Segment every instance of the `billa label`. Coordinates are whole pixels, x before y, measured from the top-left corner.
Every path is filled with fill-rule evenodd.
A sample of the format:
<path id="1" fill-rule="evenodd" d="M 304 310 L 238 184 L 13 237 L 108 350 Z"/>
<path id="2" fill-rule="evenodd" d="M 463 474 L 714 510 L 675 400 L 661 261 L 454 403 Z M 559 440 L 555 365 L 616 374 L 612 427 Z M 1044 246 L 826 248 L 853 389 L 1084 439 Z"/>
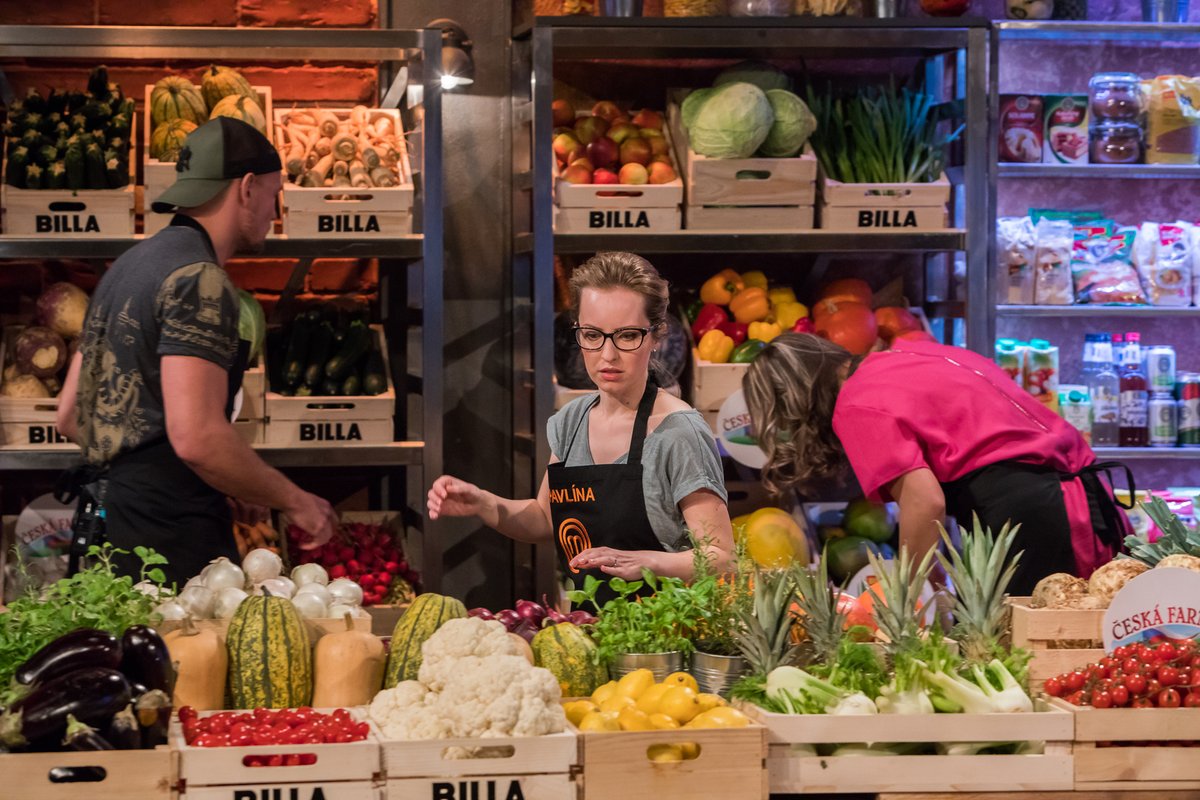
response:
<path id="1" fill-rule="evenodd" d="M 641 229 L 650 227 L 649 217 L 646 211 L 614 210 L 595 210 L 588 213 L 588 227 L 594 229 Z"/>
<path id="2" fill-rule="evenodd" d="M 100 233 L 101 229 L 95 215 L 65 214 L 37 214 L 35 218 L 35 228 L 37 233 Z"/>
<path id="3" fill-rule="evenodd" d="M 299 430 L 300 440 L 304 442 L 319 441 L 362 441 L 363 436 L 357 423 L 300 423 Z"/>
<path id="4" fill-rule="evenodd" d="M 917 218 L 915 210 L 891 209 L 877 209 L 873 210 L 866 209 L 858 211 L 858 228 L 894 229 L 899 228 L 917 228 Z"/>
<path id="5" fill-rule="evenodd" d="M 381 230 L 377 216 L 373 214 L 319 214 L 318 219 L 318 233 L 379 233 Z"/>
<path id="6" fill-rule="evenodd" d="M 54 425 L 30 425 L 28 429 L 28 444 L 67 444 L 71 441 L 59 433 Z"/>
<path id="7" fill-rule="evenodd" d="M 751 417 L 742 390 L 738 389 L 727 398 L 722 405 L 716 419 L 716 433 L 720 447 L 735 460 L 744 465 L 756 469 L 761 469 L 766 463 L 766 456 L 754 436 Z"/>
<path id="8" fill-rule="evenodd" d="M 302 785 L 300 786 L 281 786 L 246 788 L 233 788 L 231 800 L 326 800 L 327 796 L 324 787 L 317 785 Z"/>
<path id="9" fill-rule="evenodd" d="M 440 782 L 432 784 L 431 800 L 526 800 L 519 781 L 515 779 L 505 779 L 495 780 L 481 779 L 472 781 Z"/>
<path id="10" fill-rule="evenodd" d="M 1109 652 L 1120 646 L 1165 638 L 1168 642 L 1200 637 L 1200 574 L 1189 569 L 1168 567 L 1151 569 L 1130 580 L 1115 596 L 1104 615 L 1102 632 L 1105 649 Z"/>

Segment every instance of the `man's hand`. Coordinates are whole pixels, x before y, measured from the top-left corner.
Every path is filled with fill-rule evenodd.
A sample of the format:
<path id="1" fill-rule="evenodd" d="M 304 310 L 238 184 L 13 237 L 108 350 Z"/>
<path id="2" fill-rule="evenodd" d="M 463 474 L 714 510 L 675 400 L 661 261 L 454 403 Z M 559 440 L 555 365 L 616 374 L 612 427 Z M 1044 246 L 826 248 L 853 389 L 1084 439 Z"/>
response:
<path id="1" fill-rule="evenodd" d="M 295 503 L 292 507 L 283 510 L 284 516 L 304 534 L 299 548 L 306 550 L 315 549 L 329 541 L 338 525 L 338 519 L 330 504 L 322 498 L 306 492 L 300 492 Z"/>

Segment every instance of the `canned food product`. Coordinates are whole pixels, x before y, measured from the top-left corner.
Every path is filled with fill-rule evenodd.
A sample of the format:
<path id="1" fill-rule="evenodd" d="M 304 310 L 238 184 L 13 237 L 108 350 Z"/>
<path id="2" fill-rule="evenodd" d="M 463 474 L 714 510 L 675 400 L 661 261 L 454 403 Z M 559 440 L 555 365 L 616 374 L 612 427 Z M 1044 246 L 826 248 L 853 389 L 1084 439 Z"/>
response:
<path id="1" fill-rule="evenodd" d="M 1179 432 L 1178 441 L 1181 446 L 1188 447 L 1200 447 L 1200 374 L 1194 373 L 1180 373 L 1178 380 L 1179 411 Z"/>
<path id="2" fill-rule="evenodd" d="M 1148 404 L 1150 447 L 1176 447 L 1179 431 L 1176 400 L 1169 394 L 1159 392 L 1152 395 Z"/>
<path id="3" fill-rule="evenodd" d="M 1146 367 L 1149 390 L 1153 392 L 1174 393 L 1176 378 L 1176 354 L 1174 348 L 1168 345 L 1160 345 L 1149 348 L 1146 358 Z"/>

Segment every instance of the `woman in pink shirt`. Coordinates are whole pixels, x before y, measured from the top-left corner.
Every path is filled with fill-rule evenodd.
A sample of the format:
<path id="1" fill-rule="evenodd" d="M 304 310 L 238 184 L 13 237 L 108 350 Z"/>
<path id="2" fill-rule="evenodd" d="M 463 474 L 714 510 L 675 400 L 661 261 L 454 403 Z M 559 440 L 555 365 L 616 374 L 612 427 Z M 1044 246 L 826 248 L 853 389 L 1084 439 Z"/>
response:
<path id="1" fill-rule="evenodd" d="M 1014 549 L 1025 552 L 1009 591 L 1028 595 L 1039 578 L 1058 571 L 1085 577 L 1116 554 L 1129 525 L 1098 474 L 1121 464 L 1095 464 L 1095 454 L 1075 429 L 1019 387 L 992 361 L 964 349 L 917 341 L 896 341 L 891 349 L 858 358 L 837 345 L 809 334 L 787 334 L 772 341 L 754 360 L 744 381 L 747 402 L 768 460 L 763 477 L 769 488 L 782 491 L 843 472 L 847 460 L 867 498 L 899 504 L 901 542 L 920 552 L 938 544 L 937 525 L 948 512 L 967 525 L 973 512 L 995 532 L 1008 520 L 1022 525 Z"/>

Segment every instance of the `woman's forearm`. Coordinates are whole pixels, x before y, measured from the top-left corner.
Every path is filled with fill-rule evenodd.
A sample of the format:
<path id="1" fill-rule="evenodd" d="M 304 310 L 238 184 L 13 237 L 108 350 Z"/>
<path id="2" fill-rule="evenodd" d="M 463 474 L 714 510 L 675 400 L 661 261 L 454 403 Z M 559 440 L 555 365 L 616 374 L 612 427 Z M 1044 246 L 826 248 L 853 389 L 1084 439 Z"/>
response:
<path id="1" fill-rule="evenodd" d="M 538 543 L 551 539 L 551 524 L 537 499 L 525 499 L 517 500 L 500 497 L 490 492 L 484 492 L 484 504 L 479 516 L 484 524 L 517 541 L 529 543 Z"/>

